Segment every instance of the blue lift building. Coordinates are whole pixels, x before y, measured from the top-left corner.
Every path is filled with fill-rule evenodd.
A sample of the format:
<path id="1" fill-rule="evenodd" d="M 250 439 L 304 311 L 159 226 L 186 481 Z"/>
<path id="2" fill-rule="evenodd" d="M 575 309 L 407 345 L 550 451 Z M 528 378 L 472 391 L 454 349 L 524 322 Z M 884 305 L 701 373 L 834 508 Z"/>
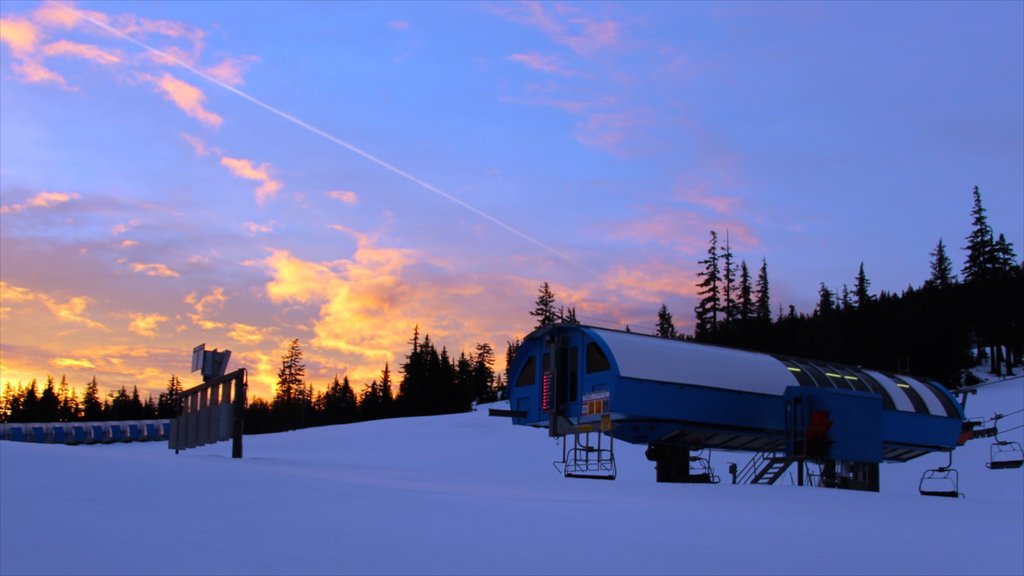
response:
<path id="1" fill-rule="evenodd" d="M 513 360 L 508 387 L 512 423 L 548 429 L 548 435 L 565 438 L 560 469 L 568 476 L 615 478 L 614 441 L 648 445 L 647 458 L 655 462 L 658 482 L 717 482 L 705 452 L 713 449 L 756 453 L 743 470 L 732 469 L 734 482 L 773 483 L 796 462 L 797 481 L 835 487 L 877 491 L 879 462 L 906 461 L 934 451 L 951 452 L 960 442 L 965 420 L 961 407 L 942 385 L 923 379 L 838 364 L 759 353 L 573 324 L 555 324 L 537 330 L 526 337 Z"/>

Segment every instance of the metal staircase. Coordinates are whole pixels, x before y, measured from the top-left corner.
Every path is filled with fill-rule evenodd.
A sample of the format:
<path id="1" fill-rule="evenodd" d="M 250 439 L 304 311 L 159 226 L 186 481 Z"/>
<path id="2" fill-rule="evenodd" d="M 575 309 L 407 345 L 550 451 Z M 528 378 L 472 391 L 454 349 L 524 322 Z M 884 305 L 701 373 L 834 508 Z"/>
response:
<path id="1" fill-rule="evenodd" d="M 775 483 L 785 472 L 794 461 L 791 457 L 772 451 L 763 451 L 755 454 L 751 459 L 737 475 L 737 484 L 757 484 L 770 485 Z"/>

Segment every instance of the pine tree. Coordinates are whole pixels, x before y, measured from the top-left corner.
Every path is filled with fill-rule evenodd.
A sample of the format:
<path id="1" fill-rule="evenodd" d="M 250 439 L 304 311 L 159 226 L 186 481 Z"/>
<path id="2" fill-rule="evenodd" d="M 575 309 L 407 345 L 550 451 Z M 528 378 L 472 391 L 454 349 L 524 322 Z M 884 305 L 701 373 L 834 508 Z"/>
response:
<path id="1" fill-rule="evenodd" d="M 478 343 L 475 347 L 475 352 L 472 357 L 472 385 L 474 400 L 479 403 L 492 402 L 497 399 L 494 388 L 495 377 L 493 367 L 494 359 L 494 352 L 492 346 L 488 343 Z"/>
<path id="2" fill-rule="evenodd" d="M 518 350 L 521 345 L 521 340 L 517 338 L 512 341 L 507 341 L 507 346 L 505 356 L 505 379 L 506 383 L 511 383 L 511 375 L 510 373 L 513 361 Z"/>
<path id="3" fill-rule="evenodd" d="M 999 275 L 1004 277 L 1012 274 L 1018 266 L 1012 244 L 1007 241 L 1003 233 L 1000 233 L 994 244 L 993 249 L 994 256 L 993 261 L 995 272 Z"/>
<path id="4" fill-rule="evenodd" d="M 672 315 L 669 311 L 666 304 L 663 303 L 660 308 L 658 314 L 657 328 L 654 335 L 664 338 L 674 339 L 678 338 L 678 334 L 674 325 Z"/>
<path id="5" fill-rule="evenodd" d="M 740 270 L 739 298 L 738 303 L 739 318 L 742 324 L 748 323 L 750 319 L 754 317 L 755 310 L 752 295 L 751 279 L 747 265 L 745 261 L 741 261 Z"/>
<path id="6" fill-rule="evenodd" d="M 179 379 L 176 375 L 172 375 L 168 383 L 167 389 L 158 396 L 157 406 L 157 417 L 163 419 L 175 418 L 181 414 L 181 403 L 182 387 Z"/>
<path id="7" fill-rule="evenodd" d="M 933 258 L 930 264 L 931 275 L 924 285 L 942 289 L 946 289 L 956 282 L 955 276 L 952 273 L 952 263 L 946 252 L 945 246 L 941 237 L 934 251 L 930 253 Z"/>
<path id="8" fill-rule="evenodd" d="M 826 316 L 835 311 L 835 294 L 822 282 L 819 289 L 819 300 L 814 313 L 817 316 Z"/>
<path id="9" fill-rule="evenodd" d="M 95 375 L 87 385 L 82 399 L 83 418 L 87 421 L 96 421 L 103 419 L 103 406 L 100 400 L 97 380 Z"/>
<path id="10" fill-rule="evenodd" d="M 737 287 L 736 282 L 736 266 L 733 260 L 728 230 L 727 229 L 726 241 L 721 253 L 722 271 L 722 283 L 721 296 L 723 303 L 723 329 L 728 330 L 739 316 L 738 306 L 736 296 Z"/>
<path id="11" fill-rule="evenodd" d="M 716 333 L 718 328 L 718 316 L 721 310 L 719 262 L 719 254 L 717 236 L 716 231 L 711 231 L 707 257 L 699 262 L 704 268 L 697 276 L 704 279 L 697 284 L 700 299 L 695 309 L 695 337 L 699 340 L 706 340 Z"/>
<path id="12" fill-rule="evenodd" d="M 48 375 L 47 382 L 38 400 L 36 413 L 34 420 L 42 422 L 54 422 L 59 421 L 60 417 L 59 411 L 60 403 L 56 390 L 53 377 Z"/>
<path id="13" fill-rule="evenodd" d="M 855 280 L 854 294 L 855 304 L 858 309 L 863 309 L 872 299 L 872 298 L 868 291 L 870 284 L 870 282 L 865 275 L 863 261 L 860 264 L 858 273 Z"/>
<path id="14" fill-rule="evenodd" d="M 286 353 L 282 358 L 282 365 L 278 374 L 277 387 L 273 404 L 274 417 L 281 429 L 296 429 L 302 425 L 304 405 L 308 399 L 304 380 L 305 374 L 305 366 L 302 360 L 302 352 L 297 338 L 292 340 Z"/>
<path id="15" fill-rule="evenodd" d="M 965 283 L 986 280 L 992 276 L 996 266 L 995 262 L 996 258 L 994 249 L 993 232 L 987 221 L 978 186 L 975 186 L 972 192 L 973 199 L 972 218 L 972 231 L 966 238 L 968 244 L 965 248 L 967 255 L 961 274 Z"/>
<path id="16" fill-rule="evenodd" d="M 535 328 L 541 328 L 555 323 L 558 317 L 555 307 L 555 297 L 550 288 L 549 284 L 545 281 L 539 289 L 539 294 L 535 302 L 535 309 L 529 313 L 537 319 L 537 324 Z"/>
<path id="17" fill-rule="evenodd" d="M 771 314 L 769 284 L 766 260 L 762 257 L 762 263 L 755 286 L 755 296 L 756 294 L 754 309 L 756 319 L 765 324 L 770 323 L 771 319 Z"/>

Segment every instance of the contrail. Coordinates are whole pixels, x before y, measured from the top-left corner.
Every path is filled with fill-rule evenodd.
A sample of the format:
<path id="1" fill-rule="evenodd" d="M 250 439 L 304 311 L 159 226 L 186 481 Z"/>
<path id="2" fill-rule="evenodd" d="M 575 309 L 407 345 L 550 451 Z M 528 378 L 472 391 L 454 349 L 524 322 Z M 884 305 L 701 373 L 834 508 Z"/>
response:
<path id="1" fill-rule="evenodd" d="M 77 10 L 61 4 L 64 9 L 93 24 L 202 78 L 316 135 L 343 147 L 356 154 L 434 193 L 495 224 L 567 262 L 596 276 L 597 272 L 571 258 L 566 254 L 458 198 L 375 156 L 353 145 L 249 94 L 225 83 L 159 49 L 155 48 Z"/>

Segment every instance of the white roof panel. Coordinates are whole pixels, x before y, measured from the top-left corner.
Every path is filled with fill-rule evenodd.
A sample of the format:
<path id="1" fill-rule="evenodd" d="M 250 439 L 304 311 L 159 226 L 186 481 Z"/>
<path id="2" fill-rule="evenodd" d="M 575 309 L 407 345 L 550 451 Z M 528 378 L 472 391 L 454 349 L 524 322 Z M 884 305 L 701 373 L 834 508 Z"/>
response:
<path id="1" fill-rule="evenodd" d="M 787 386 L 799 385 L 797 381 L 784 364 L 770 355 L 636 334 L 598 329 L 592 329 L 608 346 L 623 377 L 692 385 L 782 396 Z"/>

